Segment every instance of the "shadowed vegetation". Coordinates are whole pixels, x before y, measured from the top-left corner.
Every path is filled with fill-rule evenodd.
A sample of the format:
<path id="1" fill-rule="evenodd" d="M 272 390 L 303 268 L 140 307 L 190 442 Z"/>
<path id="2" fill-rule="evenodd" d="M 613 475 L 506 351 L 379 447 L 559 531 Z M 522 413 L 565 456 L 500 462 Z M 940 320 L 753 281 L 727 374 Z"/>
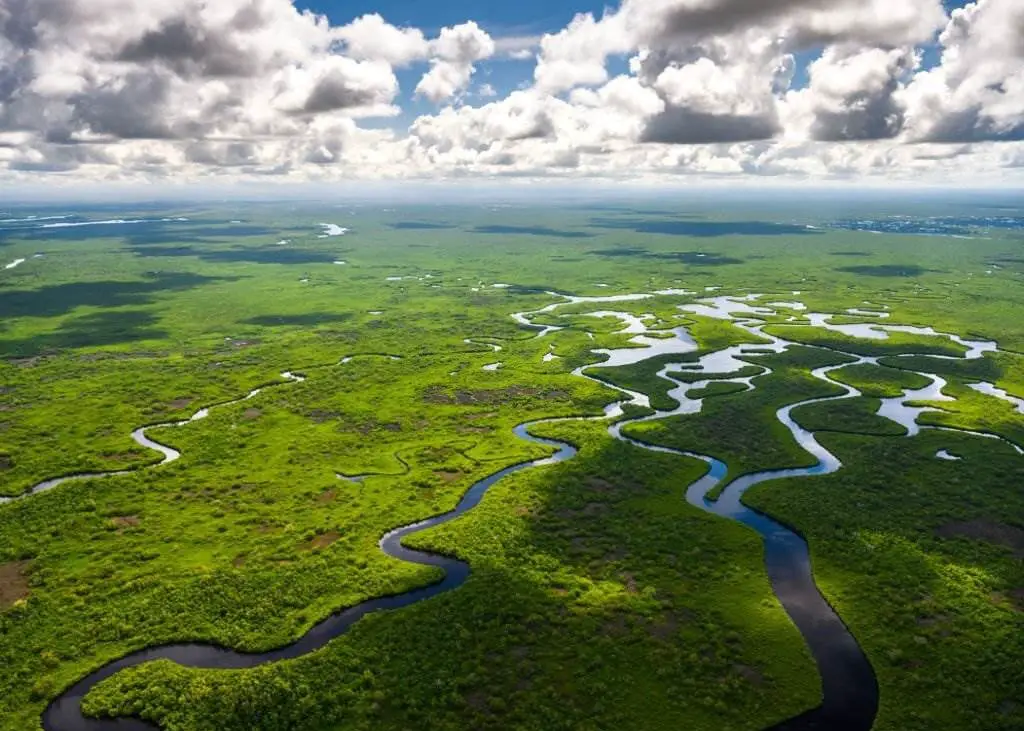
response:
<path id="1" fill-rule="evenodd" d="M 819 232 L 804 227 L 764 221 L 705 221 L 683 220 L 651 220 L 592 218 L 590 222 L 591 227 L 629 230 L 643 234 L 656 234 L 702 238 L 709 237 L 740 236 L 801 236 L 814 235 Z"/>
<path id="2" fill-rule="evenodd" d="M 493 225 L 476 226 L 471 230 L 475 233 L 494 235 L 522 235 L 561 238 L 588 238 L 593 235 L 585 232 L 561 230 L 540 226 Z"/>
<path id="3" fill-rule="evenodd" d="M 695 252 L 658 252 L 632 247 L 606 249 L 588 252 L 593 255 L 612 258 L 623 257 L 636 257 L 667 261 L 671 261 L 699 266 L 718 266 L 730 264 L 741 264 L 742 260 L 715 253 Z"/>
<path id="4" fill-rule="evenodd" d="M 819 585 L 867 652 L 883 689 L 877 731 L 938 728 L 1010 731 L 1024 724 L 1024 707 L 1019 702 L 1022 677 L 1019 659 L 1024 649 L 1024 566 L 1011 547 L 982 537 L 954 536 L 952 528 L 974 520 L 993 526 L 1020 526 L 1024 498 L 1016 486 L 1024 476 L 1020 457 L 999 442 L 959 434 L 926 432 L 910 440 L 831 434 L 821 434 L 821 442 L 840 457 L 846 467 L 832 476 L 771 482 L 756 486 L 747 499 L 756 507 L 800 527 L 811 545 Z M 964 457 L 959 463 L 934 458 L 940 448 Z"/>
<path id="5" fill-rule="evenodd" d="M 907 264 L 893 264 L 889 265 L 868 265 L 843 267 L 836 270 L 840 272 L 862 276 L 877 277 L 892 277 L 896 278 L 909 277 L 919 277 L 930 271 L 917 265 Z"/>

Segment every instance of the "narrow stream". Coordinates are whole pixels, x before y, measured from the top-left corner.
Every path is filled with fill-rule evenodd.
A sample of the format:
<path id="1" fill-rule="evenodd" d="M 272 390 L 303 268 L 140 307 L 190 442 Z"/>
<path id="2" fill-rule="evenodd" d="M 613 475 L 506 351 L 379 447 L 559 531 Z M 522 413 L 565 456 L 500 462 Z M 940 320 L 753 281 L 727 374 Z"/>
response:
<path id="1" fill-rule="evenodd" d="M 229 406 L 250 400 L 269 388 L 305 381 L 306 377 L 286 371 L 280 374 L 283 382 L 270 384 L 254 389 L 241 398 L 202 408 L 186 420 L 157 424 L 138 428 L 131 433 L 131 438 L 139 445 L 163 454 L 163 460 L 148 467 L 160 466 L 176 461 L 181 457 L 181 453 L 174 449 L 150 438 L 146 432 L 152 430 L 179 427 L 207 418 L 211 410 Z M 0 497 L 0 505 L 5 504 L 47 491 L 69 482 L 118 476 L 130 474 L 138 469 L 122 470 L 68 475 L 43 481 L 33 486 L 20 495 L 12 497 Z"/>
<path id="2" fill-rule="evenodd" d="M 878 686 L 871 666 L 857 642 L 815 585 L 808 545 L 797 533 L 742 503 L 742 497 L 752 486 L 774 479 L 831 474 L 842 467 L 841 462 L 790 417 L 793 410 L 804 405 L 858 397 L 858 390 L 833 381 L 828 374 L 851 363 L 814 370 L 813 377 L 844 389 L 841 395 L 812 399 L 778 409 L 777 418 L 818 462 L 809 468 L 773 470 L 745 475 L 726 485 L 717 501 L 708 497 L 729 472 L 726 464 L 714 457 L 647 444 L 621 434 L 626 425 L 700 411 L 701 401 L 688 398 L 687 392 L 704 387 L 710 380 L 689 384 L 670 376 L 682 366 L 710 375 L 730 373 L 750 363 L 744 360 L 759 353 L 784 351 L 795 343 L 763 334 L 763 321 L 737 318 L 737 313 L 752 318 L 772 312 L 749 304 L 756 296 L 740 299 L 716 296 L 688 310 L 736 321 L 737 325 L 772 341 L 766 344 L 734 346 L 690 362 L 668 365 L 658 374 L 675 385 L 671 393 L 680 405 L 674 410 L 622 421 L 624 404 L 650 407 L 648 396 L 602 382 L 589 372 L 612 365 L 640 362 L 661 353 L 694 353 L 698 347 L 683 327 L 675 330 L 675 339 L 648 338 L 633 316 L 618 312 L 640 347 L 599 352 L 608 356 L 606 362 L 577 369 L 572 374 L 593 380 L 622 394 L 623 398 L 607 406 L 603 415 L 585 420 L 609 420 L 609 435 L 644 449 L 698 459 L 708 464 L 708 472 L 685 490 L 686 499 L 701 510 L 745 524 L 763 536 L 766 568 L 774 592 L 806 641 L 816 661 L 822 679 L 823 695 L 822 705 L 772 727 L 772 731 L 809 731 L 816 728 L 837 731 L 869 731 L 878 708 Z M 47 707 L 41 720 L 46 731 L 121 731 L 154 728 L 140 719 L 89 719 L 82 716 L 81 701 L 93 686 L 123 669 L 162 658 L 191 668 L 238 669 L 304 656 L 346 632 L 357 620 L 375 611 L 399 609 L 452 590 L 462 585 L 470 575 L 470 565 L 460 560 L 408 548 L 402 544 L 403 538 L 448 522 L 477 506 L 490 488 L 505 477 L 530 468 L 566 461 L 576 456 L 578 450 L 566 443 L 530 435 L 530 427 L 566 419 L 546 419 L 517 425 L 514 432 L 522 440 L 556 450 L 551 456 L 507 467 L 475 483 L 451 511 L 388 532 L 380 541 L 380 549 L 387 555 L 416 564 L 440 567 L 445 574 L 438 582 L 400 594 L 367 600 L 322 620 L 294 643 L 269 652 L 251 654 L 202 643 L 180 643 L 138 651 L 101 667 L 66 690 Z M 633 301 L 652 295 L 621 295 L 602 298 L 565 297 L 563 301 L 533 312 L 517 313 L 512 317 L 521 324 L 538 330 L 538 339 L 563 328 L 533 324 L 530 317 L 551 312 L 564 304 Z M 179 453 L 147 438 L 143 428 L 132 434 L 139 443 L 164 453 L 166 462 L 177 458 Z M 771 370 L 764 365 L 761 375 L 716 380 L 743 384 L 749 389 Z M 874 359 L 850 355 L 856 363 L 869 363 Z M 45 483 L 47 489 L 79 476 Z M 286 372 L 283 377 L 294 382 L 303 378 Z M 479 344 L 500 350 L 494 343 L 475 340 Z M 206 417 L 207 409 L 192 416 L 192 420 Z M 979 357 L 981 348 L 974 347 L 970 355 Z M 258 389 L 240 401 L 256 396 Z"/>

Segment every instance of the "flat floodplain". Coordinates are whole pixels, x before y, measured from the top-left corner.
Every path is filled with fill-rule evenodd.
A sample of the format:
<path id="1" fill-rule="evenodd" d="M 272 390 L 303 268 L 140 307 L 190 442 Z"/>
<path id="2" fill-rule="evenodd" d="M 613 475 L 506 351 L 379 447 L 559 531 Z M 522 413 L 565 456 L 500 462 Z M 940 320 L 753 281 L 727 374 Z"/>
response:
<path id="1" fill-rule="evenodd" d="M 86 715 L 141 718 L 167 729 L 764 729 L 813 709 L 857 703 L 871 716 L 848 728 L 1000 730 L 1024 725 L 1024 493 L 1024 316 L 1024 211 L 1001 209 L 997 222 L 967 203 L 910 200 L 851 204 L 828 216 L 749 202 L 714 207 L 670 203 L 546 206 L 251 205 L 14 210 L 0 229 L 0 730 L 38 729 L 55 699 L 111 662 L 145 648 L 195 643 L 255 654 L 291 646 L 340 611 L 438 583 L 443 569 L 396 558 L 378 545 L 388 531 L 451 511 L 490 474 L 537 461 L 488 485 L 479 503 L 452 520 L 405 536 L 403 546 L 469 566 L 464 583 L 422 601 L 370 614 L 314 651 L 240 670 L 201 669 L 163 660 L 139 664 L 95 685 L 79 704 Z M 833 671 L 780 592 L 772 556 L 802 546 L 811 552 L 814 595 L 835 612 L 868 673 L 856 699 L 832 692 Z"/>

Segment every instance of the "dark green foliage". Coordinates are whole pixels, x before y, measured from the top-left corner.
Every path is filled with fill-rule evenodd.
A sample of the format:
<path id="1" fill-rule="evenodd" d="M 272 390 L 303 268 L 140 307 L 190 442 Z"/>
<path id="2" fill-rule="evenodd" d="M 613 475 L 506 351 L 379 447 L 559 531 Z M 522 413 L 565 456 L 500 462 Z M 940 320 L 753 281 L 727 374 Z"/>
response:
<path id="1" fill-rule="evenodd" d="M 695 389 L 688 392 L 688 397 L 692 399 L 702 399 L 744 392 L 748 390 L 745 384 L 729 382 L 712 382 L 702 389 Z"/>
<path id="2" fill-rule="evenodd" d="M 828 477 L 763 483 L 748 498 L 752 504 L 800 527 L 811 543 L 818 583 L 868 653 L 883 689 L 877 731 L 923 731 L 940 728 L 986 731 L 1011 731 L 1024 725 L 1024 707 L 1020 703 L 1024 677 L 1019 658 L 1024 654 L 1024 568 L 1020 545 L 1015 548 L 1000 535 L 1024 534 L 1024 496 L 1018 488 L 1024 476 L 1021 457 L 993 440 L 949 433 L 926 432 L 910 440 L 823 434 L 820 440 L 843 460 L 846 468 Z M 963 457 L 959 463 L 934 458 L 941 448 Z"/>
<path id="3" fill-rule="evenodd" d="M 793 410 L 792 415 L 795 421 L 803 427 L 813 432 L 827 431 L 884 436 L 905 436 L 907 431 L 902 426 L 877 414 L 881 401 L 875 398 L 854 398 L 839 401 L 805 405 Z"/>

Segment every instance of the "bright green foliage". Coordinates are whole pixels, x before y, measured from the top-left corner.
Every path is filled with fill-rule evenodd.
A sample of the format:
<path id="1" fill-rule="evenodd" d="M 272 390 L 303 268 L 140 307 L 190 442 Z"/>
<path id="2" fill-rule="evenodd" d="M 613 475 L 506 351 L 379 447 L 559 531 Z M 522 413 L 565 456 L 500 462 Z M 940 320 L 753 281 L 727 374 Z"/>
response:
<path id="1" fill-rule="evenodd" d="M 989 395 L 983 394 L 957 383 L 950 383 L 944 389 L 944 393 L 955 398 L 955 402 L 942 402 L 934 405 L 941 407 L 941 411 L 925 413 L 920 418 L 921 423 L 964 429 L 976 430 L 1000 436 L 1020 446 L 1024 446 L 1024 414 L 1020 413 L 1014 405 Z"/>
<path id="2" fill-rule="evenodd" d="M 949 377 L 955 377 L 970 381 L 983 381 L 993 383 L 1019 397 L 1024 397 L 1024 355 L 1016 353 L 999 352 L 997 353 L 985 353 L 982 358 L 970 360 L 948 360 L 919 356 L 893 357 L 882 359 L 881 363 L 886 366 L 914 371 L 923 371 Z"/>
<path id="3" fill-rule="evenodd" d="M 645 219 L 680 223 L 669 213 L 556 206 L 491 210 L 463 207 L 330 208 L 290 204 L 160 211 L 190 222 L 132 227 L 103 239 L 88 227 L 0 242 L 6 256 L 28 260 L 0 278 L 0 495 L 15 496 L 41 480 L 70 473 L 143 467 L 160 459 L 129 438 L 137 426 L 189 418 L 196 410 L 274 385 L 249 401 L 213 410 L 207 419 L 149 434 L 183 452 L 182 460 L 125 476 L 74 483 L 0 508 L 0 661 L 0 731 L 34 731 L 49 700 L 90 671 L 137 648 L 193 639 L 253 650 L 283 646 L 326 615 L 357 602 L 434 581 L 437 572 L 384 557 L 376 543 L 386 530 L 450 509 L 476 479 L 549 451 L 514 438 L 512 427 L 530 419 L 600 415 L 617 393 L 571 372 L 602 360 L 593 350 L 629 346 L 618 319 L 587 316 L 604 309 L 638 315 L 662 335 L 685 324 L 703 353 L 760 339 L 728 322 L 683 313 L 678 306 L 715 294 L 767 293 L 761 302 L 799 300 L 818 313 L 888 304 L 893 324 L 923 324 L 1024 352 L 1022 273 L 1010 265 L 991 276 L 968 276 L 993 259 L 1019 257 L 1019 242 L 998 232 L 974 241 L 833 231 L 754 235 L 693 236 L 644 233 Z M 87 700 L 89 709 L 142 714 L 178 731 L 301 729 L 674 729 L 755 731 L 816 704 L 819 680 L 800 638 L 770 593 L 755 534 L 686 506 L 682 490 L 705 469 L 700 463 L 611 442 L 603 424 L 569 421 L 535 429 L 583 447 L 575 462 L 523 472 L 497 484 L 477 510 L 412 542 L 464 557 L 474 570 L 466 586 L 439 598 L 360 622 L 349 634 L 308 658 L 246 672 L 216 673 L 152 664 L 115 677 Z M 1008 549 L 935 530 L 978 519 L 1020 529 L 1019 462 L 999 441 L 928 431 L 913 439 L 821 434 L 846 465 L 832 477 L 768 483 L 754 496 L 760 506 L 810 536 L 819 583 L 872 656 L 882 686 L 883 730 L 1020 728 L 1020 560 Z M 847 360 L 820 348 L 795 348 L 786 354 L 749 356 L 755 391 L 729 394 L 711 386 L 702 414 L 632 427 L 630 435 L 724 458 L 732 475 L 813 462 L 775 418 L 779 407 L 842 392 L 810 376 L 811 369 Z M 887 356 L 884 369 L 839 370 L 880 396 L 915 382 L 893 368 L 943 374 L 956 401 L 921 420 L 1024 438 L 1011 405 L 965 388 L 980 379 L 1024 396 L 1024 356 L 1001 352 L 971 361 Z M 881 355 L 964 352 L 944 339 L 901 335 L 866 342 L 786 322 L 800 312 L 785 309 L 768 330 L 800 342 Z M 897 434 L 898 428 L 873 416 L 876 401 L 856 398 L 797 409 L 793 416 L 808 428 Z M 592 373 L 648 394 L 658 407 L 673 407 L 661 367 L 695 361 L 696 353 Z M 695 292 L 560 308 L 536 319 L 563 329 L 539 339 L 509 316 L 559 302 L 556 292 L 595 296 L 685 289 Z M 321 239 L 316 222 L 333 218 L 354 229 L 349 236 Z M 768 214 L 725 207 L 711 218 L 744 221 Z M 525 226 L 535 232 L 490 234 L 486 226 Z M 934 459 L 941 447 L 966 458 L 961 463 Z M 283 370 L 308 376 L 300 385 L 281 380 Z M 691 217 L 689 204 L 663 203 Z M 808 215 L 787 210 L 780 222 Z"/>
<path id="4" fill-rule="evenodd" d="M 692 383 L 707 380 L 717 380 L 737 378 L 745 378 L 760 375 L 764 373 L 765 369 L 759 366 L 749 365 L 733 372 L 716 374 L 714 373 L 705 373 L 698 371 L 690 371 L 682 370 L 669 372 L 669 376 L 683 383 Z"/>
<path id="5" fill-rule="evenodd" d="M 300 660 L 247 672 L 191 672 L 163 662 L 121 674 L 90 696 L 93 711 L 139 712 L 175 729 L 320 729 L 481 728 L 598 729 L 609 723 L 627 728 L 671 729 L 680 727 L 755 728 L 785 717 L 814 702 L 817 690 L 806 651 L 770 591 L 761 568 L 757 537 L 738 526 L 714 519 L 686 504 L 681 491 L 704 470 L 702 463 L 649 453 L 609 439 L 599 424 L 564 423 L 536 429 L 540 435 L 575 441 L 583 450 L 575 461 L 519 474 L 496 485 L 479 508 L 460 520 L 410 539 L 410 545 L 456 555 L 475 566 L 470 580 L 457 591 L 386 616 L 371 616 L 322 652 Z M 737 558 L 728 564 L 715 560 L 723 553 Z"/>
<path id="6" fill-rule="evenodd" d="M 920 389 L 928 386 L 932 380 L 911 372 L 867 364 L 857 364 L 831 372 L 830 378 L 858 389 L 864 396 L 875 399 L 901 397 L 905 389 Z"/>
<path id="7" fill-rule="evenodd" d="M 898 332 L 890 333 L 886 340 L 865 339 L 857 338 L 840 333 L 802 325 L 773 325 L 766 326 L 765 332 L 791 341 L 830 348 L 860 355 L 873 356 L 890 355 L 907 352 L 955 356 L 961 356 L 966 352 L 966 348 L 944 338 Z"/>

